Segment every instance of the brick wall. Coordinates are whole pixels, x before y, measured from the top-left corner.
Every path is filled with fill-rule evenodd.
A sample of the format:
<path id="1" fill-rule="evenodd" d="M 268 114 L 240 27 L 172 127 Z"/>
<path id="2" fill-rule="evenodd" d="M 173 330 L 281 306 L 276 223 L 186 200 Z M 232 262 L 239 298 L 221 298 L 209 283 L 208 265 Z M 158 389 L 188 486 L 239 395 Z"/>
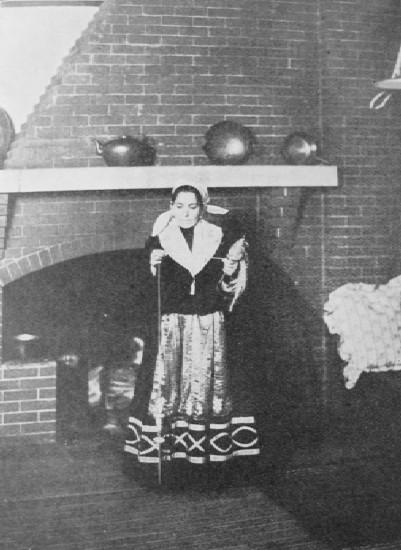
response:
<path id="1" fill-rule="evenodd" d="M 282 164 L 280 149 L 285 136 L 296 128 L 316 133 L 319 127 L 318 112 L 319 96 L 318 92 L 319 68 L 316 63 L 318 44 L 316 37 L 318 1 L 290 2 L 240 1 L 234 6 L 222 0 L 191 5 L 182 0 L 140 2 L 136 0 L 115 2 L 106 0 L 93 21 L 64 61 L 13 145 L 6 163 L 6 169 L 43 167 L 100 166 L 104 160 L 95 153 L 94 138 L 107 139 L 123 134 L 151 136 L 157 148 L 157 162 L 162 165 L 207 164 L 208 160 L 203 152 L 204 134 L 211 125 L 223 119 L 232 119 L 252 128 L 257 138 L 257 147 L 250 164 Z M 254 211 L 269 240 L 269 247 L 288 269 L 294 268 L 294 276 L 313 302 L 316 293 L 303 284 L 305 259 L 313 254 L 318 265 L 319 233 L 316 228 L 306 236 L 306 243 L 296 240 L 293 228 L 300 190 L 290 188 L 286 190 L 230 193 L 218 197 L 229 206 L 246 206 Z M 18 240 L 21 229 L 12 221 L 6 258 L 10 258 L 22 248 L 30 248 L 29 240 Z M 299 259 L 294 267 L 294 248 Z M 28 232 L 37 239 L 38 231 Z M 310 242 L 312 234 L 317 240 L 316 244 Z"/>
<path id="2" fill-rule="evenodd" d="M 102 165 L 102 159 L 96 156 L 93 139 L 123 134 L 148 135 L 156 139 L 159 163 L 171 164 L 205 163 L 206 159 L 201 149 L 204 133 L 210 125 L 225 118 L 230 118 L 257 129 L 259 147 L 254 163 L 278 163 L 279 136 L 285 136 L 293 127 L 316 127 L 317 87 L 317 66 L 309 61 L 316 58 L 316 1 L 290 2 L 239 1 L 233 6 L 222 0 L 189 4 L 184 0 L 118 1 L 106 0 L 92 23 L 66 59 L 25 126 L 7 161 L 7 168 L 22 167 L 89 166 Z"/>
<path id="3" fill-rule="evenodd" d="M 321 100 L 323 147 L 329 159 L 337 165 L 341 175 L 339 188 L 324 194 L 321 207 L 324 219 L 323 252 L 323 297 L 339 286 L 348 282 L 385 283 L 392 276 L 399 274 L 397 257 L 400 240 L 399 214 L 400 144 L 399 140 L 401 96 L 395 93 L 385 108 L 376 111 L 369 108 L 369 101 L 380 91 L 372 85 L 376 81 L 391 76 L 400 44 L 400 7 L 398 3 L 374 1 L 341 2 L 322 1 L 321 22 Z M 327 374 L 331 400 L 335 403 L 349 397 L 345 396 L 340 372 L 328 361 Z M 328 351 L 334 342 L 328 341 Z"/>
<path id="4" fill-rule="evenodd" d="M 158 165 L 207 164 L 202 148 L 207 127 L 223 119 L 233 119 L 252 128 L 259 143 L 249 164 L 281 164 L 280 148 L 284 137 L 294 130 L 305 130 L 317 136 L 323 157 L 339 167 L 340 185 L 337 190 L 302 191 L 298 189 L 241 190 L 215 193 L 220 204 L 250 210 L 270 253 L 296 283 L 299 290 L 321 320 L 322 306 L 331 290 L 347 282 L 382 282 L 398 270 L 399 217 L 398 208 L 400 97 L 395 94 L 386 108 L 379 111 L 369 110 L 369 101 L 376 93 L 374 81 L 391 75 L 399 45 L 400 5 L 392 0 L 274 0 L 238 0 L 235 4 L 220 0 L 189 2 L 185 0 L 106 0 L 90 25 L 67 56 L 14 143 L 5 165 L 6 169 L 46 167 L 100 166 L 104 160 L 96 155 L 93 138 L 106 139 L 124 134 L 151 137 L 156 144 Z M 9 204 L 5 257 L 0 267 L 4 283 L 42 266 L 50 254 L 51 261 L 80 254 L 140 244 L 156 213 L 166 205 L 164 194 L 106 193 L 20 196 Z M 331 362 L 324 330 L 319 322 L 313 332 L 321 368 L 322 388 L 326 399 L 339 399 L 339 373 Z"/>
<path id="5" fill-rule="evenodd" d="M 337 1 L 324 3 L 322 30 L 322 103 L 324 138 L 324 146 L 333 161 L 339 166 L 342 176 L 340 189 L 328 193 L 325 202 L 325 234 L 327 291 L 348 281 L 383 282 L 389 276 L 394 252 L 390 243 L 399 242 L 398 214 L 398 183 L 400 175 L 400 143 L 399 139 L 400 123 L 400 96 L 395 93 L 387 107 L 378 111 L 369 109 L 369 102 L 378 91 L 372 85 L 373 81 L 391 77 L 400 44 L 399 28 L 400 18 L 399 6 L 392 2 L 345 2 Z"/>
<path id="6" fill-rule="evenodd" d="M 37 440 L 54 440 L 56 429 L 56 361 L 45 361 L 41 363 L 25 363 L 22 367 L 12 363 L 3 363 L 0 367 L 0 434 L 4 436 L 28 436 L 33 437 Z"/>

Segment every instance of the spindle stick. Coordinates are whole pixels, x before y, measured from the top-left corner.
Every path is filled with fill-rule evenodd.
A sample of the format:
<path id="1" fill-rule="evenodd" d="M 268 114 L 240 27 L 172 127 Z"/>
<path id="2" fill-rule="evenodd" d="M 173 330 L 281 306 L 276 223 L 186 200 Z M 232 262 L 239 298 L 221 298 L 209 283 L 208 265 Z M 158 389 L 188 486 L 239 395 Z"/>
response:
<path id="1" fill-rule="evenodd" d="M 163 413 L 159 413 L 161 414 L 156 415 L 157 437 L 158 449 L 158 484 L 161 485 L 162 483 L 162 444 L 163 440 L 162 433 L 162 425 Z M 159 354 L 161 342 L 161 267 L 159 264 L 156 269 L 157 269 L 157 323 L 158 327 L 157 338 L 157 349 Z"/>

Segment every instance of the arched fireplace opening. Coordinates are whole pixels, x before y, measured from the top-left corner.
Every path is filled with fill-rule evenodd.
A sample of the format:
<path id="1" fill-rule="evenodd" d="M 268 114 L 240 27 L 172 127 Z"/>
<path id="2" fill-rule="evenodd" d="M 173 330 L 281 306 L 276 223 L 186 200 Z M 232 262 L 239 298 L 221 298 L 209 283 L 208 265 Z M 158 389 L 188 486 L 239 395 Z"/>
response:
<path id="1" fill-rule="evenodd" d="M 107 386 L 110 381 L 112 371 L 122 366 L 131 364 L 135 356 L 138 364 L 138 342 L 143 341 L 146 347 L 156 305 L 155 289 L 143 250 L 134 249 L 108 252 L 90 255 L 59 263 L 29 274 L 7 285 L 4 290 L 3 328 L 4 360 L 28 365 L 32 361 L 55 360 L 57 364 L 56 399 L 56 439 L 66 441 L 91 435 L 107 423 L 106 413 Z"/>

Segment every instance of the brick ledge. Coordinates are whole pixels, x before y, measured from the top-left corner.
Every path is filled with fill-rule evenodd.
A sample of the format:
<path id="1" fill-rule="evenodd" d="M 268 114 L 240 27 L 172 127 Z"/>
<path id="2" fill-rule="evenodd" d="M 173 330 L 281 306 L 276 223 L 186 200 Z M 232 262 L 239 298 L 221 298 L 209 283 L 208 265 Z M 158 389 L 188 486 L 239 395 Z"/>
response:
<path id="1" fill-rule="evenodd" d="M 247 187 L 259 188 L 276 187 L 337 187 L 337 166 L 276 166 L 266 165 L 246 166 L 163 166 L 141 167 L 90 167 L 4 170 L 0 170 L 0 193 L 27 193 L 73 191 L 133 189 L 158 189 L 171 188 L 179 182 L 186 183 L 193 181 L 201 181 L 210 188 L 224 188 Z"/>

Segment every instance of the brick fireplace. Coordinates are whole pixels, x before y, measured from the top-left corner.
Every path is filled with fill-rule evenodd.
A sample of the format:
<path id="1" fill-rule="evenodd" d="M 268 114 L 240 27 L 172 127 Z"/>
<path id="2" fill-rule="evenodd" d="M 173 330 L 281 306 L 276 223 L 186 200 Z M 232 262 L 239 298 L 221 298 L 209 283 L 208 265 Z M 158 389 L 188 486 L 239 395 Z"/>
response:
<path id="1" fill-rule="evenodd" d="M 192 3 L 185 0 L 105 0 L 86 30 L 72 48 L 13 143 L 0 176 L 0 231 L 3 253 L 0 269 L 1 288 L 26 275 L 61 262 L 102 252 L 141 248 L 155 218 L 168 204 L 168 188 L 178 177 L 203 179 L 210 185 L 213 202 L 247 214 L 267 249 L 316 303 L 320 300 L 315 283 L 320 270 L 322 250 L 321 188 L 337 183 L 334 167 L 283 167 L 279 149 L 285 136 L 292 130 L 303 128 L 319 135 L 319 67 L 313 62 L 317 49 L 318 10 L 313 2 L 292 3 L 290 13 L 286 2 L 244 1 L 229 7 L 224 0 Z M 52 439 L 55 431 L 55 365 L 51 357 L 50 364 L 2 365 L 0 388 L 0 435 L 27 435 Z M 256 150 L 246 167 L 211 167 L 202 149 L 206 130 L 217 121 L 231 119 L 252 129 L 257 139 Z M 94 139 L 106 140 L 121 135 L 150 136 L 157 150 L 156 167 L 121 169 L 108 168 L 96 153 Z M 307 197 L 307 209 L 299 209 L 299 199 Z"/>
<path id="2" fill-rule="evenodd" d="M 270 246 L 274 254 L 275 243 L 290 238 L 284 233 L 291 219 L 293 224 L 300 190 L 336 186 L 337 174 L 335 167 L 242 166 L 238 167 L 165 167 L 138 168 L 92 168 L 7 170 L 0 174 L 3 189 L 9 191 L 8 228 L 5 253 L 0 265 L 1 290 L 20 278 L 48 267 L 80 257 L 113 251 L 142 249 L 155 217 L 168 206 L 169 196 L 168 190 L 178 178 L 183 181 L 204 180 L 209 186 L 214 202 L 250 216 L 254 228 L 268 211 L 271 234 Z M 40 360 L 28 360 L 21 362 L 17 357 L 4 362 L 0 369 L 0 409 L 1 413 L 0 436 L 28 436 L 32 439 L 53 440 L 56 435 L 56 356 Z M 247 180 L 249 187 L 238 187 Z"/>
<path id="3" fill-rule="evenodd" d="M 328 292 L 347 281 L 384 281 L 399 237 L 397 190 L 400 162 L 398 138 L 396 97 L 388 110 L 373 114 L 368 107 L 373 81 L 383 76 L 384 64 L 391 73 L 394 53 L 399 46 L 398 31 L 383 37 L 399 18 L 398 7 L 390 0 L 371 0 L 365 10 L 365 2 L 265 0 L 212 1 L 164 0 L 105 0 L 89 25 L 68 53 L 13 143 L 0 176 L 0 279 L 2 288 L 25 275 L 62 262 L 97 253 L 142 247 L 155 216 L 167 206 L 169 185 L 178 177 L 206 178 L 213 202 L 248 214 L 264 250 L 288 276 L 319 319 Z M 55 365 L 1 366 L 0 397 L 0 434 L 54 438 Z M 202 148 L 207 128 L 222 120 L 233 120 L 253 129 L 258 144 L 246 167 L 210 166 Z M 151 137 L 157 152 L 156 167 L 118 169 L 107 167 L 96 153 L 94 139 L 107 140 L 123 135 Z M 330 166 L 284 166 L 280 151 L 284 138 L 295 129 L 315 135 Z M 332 373 L 326 359 L 327 343 L 321 327 L 312 328 L 323 398 L 333 395 Z M 339 188 L 330 190 L 338 181 L 334 164 L 339 166 Z"/>

